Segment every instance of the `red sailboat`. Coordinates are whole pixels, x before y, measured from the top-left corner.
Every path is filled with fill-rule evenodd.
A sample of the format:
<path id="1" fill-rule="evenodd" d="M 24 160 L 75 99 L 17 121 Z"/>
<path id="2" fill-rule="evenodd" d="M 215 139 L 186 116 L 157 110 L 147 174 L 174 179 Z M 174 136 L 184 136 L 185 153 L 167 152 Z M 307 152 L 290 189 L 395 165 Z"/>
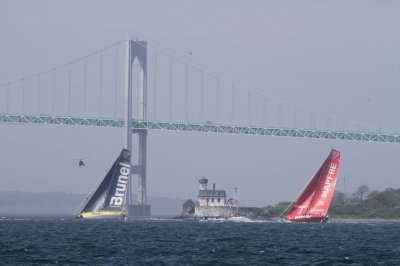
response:
<path id="1" fill-rule="evenodd" d="M 328 219 L 328 211 L 333 195 L 339 170 L 340 158 L 340 152 L 336 150 L 332 149 L 329 155 L 316 173 L 306 186 L 302 192 L 294 202 L 288 206 L 287 210 L 282 215 L 284 220 L 290 222 L 326 222 Z"/>

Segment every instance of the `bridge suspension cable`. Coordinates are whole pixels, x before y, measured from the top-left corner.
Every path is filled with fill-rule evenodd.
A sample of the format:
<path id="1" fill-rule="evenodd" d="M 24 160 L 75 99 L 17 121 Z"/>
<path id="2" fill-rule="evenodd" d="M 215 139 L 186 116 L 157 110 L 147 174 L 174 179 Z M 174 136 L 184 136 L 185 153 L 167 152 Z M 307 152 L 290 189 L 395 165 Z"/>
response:
<path id="1" fill-rule="evenodd" d="M 152 42 L 149 42 L 148 45 L 154 48 L 158 54 L 164 53 L 167 56 L 174 58 L 176 63 L 195 70 L 200 73 L 200 80 L 202 80 L 206 77 L 212 79 L 221 81 L 225 83 L 234 84 L 234 88 L 243 92 L 246 93 L 250 92 L 250 105 L 255 97 L 259 97 L 262 102 L 264 98 L 269 99 L 269 104 L 276 103 L 278 111 L 278 124 L 283 127 L 284 123 L 284 115 L 289 115 L 292 111 L 289 110 L 293 109 L 293 124 L 298 125 L 300 116 L 298 115 L 309 116 L 312 114 L 313 118 L 309 118 L 310 124 L 308 126 L 312 128 L 316 126 L 316 118 L 318 117 L 325 120 L 332 128 L 332 120 L 339 124 L 344 121 L 349 125 L 350 124 L 359 127 L 376 131 L 376 130 L 381 131 L 383 127 L 364 123 L 341 117 L 320 112 L 314 109 L 289 102 L 285 100 L 266 93 L 262 93 L 246 86 L 241 85 L 231 79 L 221 76 L 210 70 L 193 63 L 182 57 L 177 55 L 166 49 L 159 46 Z M 201 121 L 204 121 L 204 104 L 201 104 L 200 111 Z M 203 87 L 201 85 L 200 94 L 202 100 L 204 95 Z M 235 104 L 235 97 L 232 97 L 233 105 Z M 185 97 L 185 107 L 187 103 L 186 96 Z M 217 116 L 219 121 L 219 114 L 217 111 Z M 236 90 L 232 94 L 237 94 Z M 251 118 L 251 123 L 253 123 L 253 119 Z M 250 120 L 251 113 L 248 118 Z M 186 107 L 185 112 L 186 114 Z"/>
<path id="2" fill-rule="evenodd" d="M 189 121 L 188 110 L 188 96 L 189 80 L 189 67 L 187 66 L 185 66 L 185 121 Z"/>
<path id="3" fill-rule="evenodd" d="M 37 114 L 40 114 L 40 87 L 41 81 L 39 76 L 37 83 Z M 40 74 L 39 75 L 40 77 Z"/>
<path id="4" fill-rule="evenodd" d="M 218 78 L 217 77 L 216 84 L 216 113 L 217 121 L 220 121 L 220 82 Z"/>
<path id="5" fill-rule="evenodd" d="M 84 109 L 84 117 L 86 117 L 87 111 L 87 56 L 84 60 L 84 72 L 83 89 L 83 93 Z"/>
<path id="6" fill-rule="evenodd" d="M 52 98 L 52 104 L 51 108 L 52 110 L 52 114 L 55 115 L 55 105 L 56 89 L 56 69 L 54 69 L 53 74 L 53 82 L 52 93 L 53 91 Z M 23 114 L 25 113 L 23 110 Z"/>
<path id="7" fill-rule="evenodd" d="M 1 84 L 0 86 L 0 90 L 12 88 L 15 88 L 15 84 L 18 84 L 25 80 L 33 80 L 38 76 L 44 76 L 54 72 L 54 70 L 63 69 L 69 65 L 69 64 L 73 64 L 84 60 L 89 57 L 93 57 L 95 55 L 100 53 L 101 51 L 108 50 L 113 47 L 117 46 L 120 44 L 125 42 L 126 41 L 122 40 L 105 47 L 99 50 L 93 52 L 85 56 L 80 57 L 63 64 L 31 76 L 24 77 L 11 82 Z"/>
<path id="8" fill-rule="evenodd" d="M 154 50 L 153 83 L 153 116 L 154 120 L 184 121 L 189 122 L 193 121 L 219 123 L 228 121 L 232 124 L 263 125 L 268 126 L 315 128 L 324 124 L 328 130 L 340 126 L 343 130 L 351 127 L 358 130 L 369 130 L 381 132 L 383 128 L 319 112 L 313 109 L 298 105 L 239 84 L 210 70 L 195 64 L 149 41 L 147 46 Z M 20 79 L 0 86 L 0 93 L 5 92 L 5 107 L 7 114 L 16 109 L 15 104 L 10 104 L 16 97 L 14 91 L 18 92 L 18 99 L 22 99 L 21 107 L 23 115 L 27 112 L 46 113 L 56 114 L 65 112 L 70 116 L 75 116 L 82 107 L 84 117 L 97 115 L 118 117 L 118 99 L 122 94 L 118 93 L 120 64 L 119 56 L 124 49 L 118 46 L 125 41 L 120 41 L 102 49 L 64 64 L 32 76 Z M 114 55 L 114 75 L 106 62 Z M 167 57 L 166 74 L 161 71 L 162 57 Z M 37 102 L 35 109 L 34 100 L 30 102 L 25 101 L 35 95 L 35 84 L 37 87 L 36 94 Z M 94 74 L 93 65 L 98 66 L 97 74 Z M 165 83 L 157 80 L 166 76 Z M 98 79 L 95 83 L 91 77 L 96 75 Z M 98 113 L 93 113 L 96 109 L 98 104 Z M 114 76 L 114 83 L 109 81 Z M 93 91 L 97 86 L 96 96 Z M 77 78 L 84 81 L 76 82 Z M 113 94 L 109 88 L 114 88 Z M 48 81 L 52 81 L 52 88 Z M 113 97 L 113 101 L 108 100 Z"/>
<path id="9" fill-rule="evenodd" d="M 110 56 L 115 56 L 114 95 L 113 108 L 111 108 L 114 117 L 117 117 L 118 96 L 118 66 L 119 62 L 118 57 L 121 53 L 121 49 L 120 44 L 124 42 L 121 41 L 97 51 L 34 75 L 26 77 L 4 84 L 0 86 L 0 113 L 1 111 L 1 98 L 3 99 L 6 113 L 14 112 L 24 114 L 33 112 L 39 114 L 50 114 L 54 115 L 63 113 L 71 116 L 77 113 L 78 108 L 81 108 L 84 117 L 88 111 L 88 88 L 90 88 L 90 102 L 97 98 L 99 102 L 99 116 L 103 115 L 103 104 L 104 95 L 103 91 L 104 83 L 103 76 L 105 59 L 108 63 Z M 98 98 L 93 96 L 93 82 L 88 80 L 88 75 L 94 77 L 93 65 L 99 65 L 98 78 Z M 18 111 L 17 98 L 20 99 L 19 104 L 20 108 Z M 1 93 L 5 93 L 6 98 L 1 96 Z M 82 107 L 77 106 L 78 101 Z M 25 100 L 30 98 L 30 102 Z M 83 80 L 78 82 L 78 79 Z M 12 99 L 12 104 L 9 100 Z"/>
<path id="10" fill-rule="evenodd" d="M 171 55 L 170 60 L 170 77 L 169 82 L 170 80 L 169 93 L 169 119 L 171 122 L 172 118 L 172 108 L 173 102 L 172 104 L 173 98 L 173 58 Z"/>
<path id="11" fill-rule="evenodd" d="M 154 58 L 153 75 L 154 81 L 153 102 L 153 108 L 154 118 L 157 119 L 157 66 L 158 54 L 156 50 L 155 53 Z"/>
<path id="12" fill-rule="evenodd" d="M 118 97 L 118 46 L 116 46 L 115 57 L 115 73 L 114 80 L 115 78 L 114 89 L 114 93 L 115 91 L 114 98 L 114 116 L 116 119 L 117 115 Z"/>

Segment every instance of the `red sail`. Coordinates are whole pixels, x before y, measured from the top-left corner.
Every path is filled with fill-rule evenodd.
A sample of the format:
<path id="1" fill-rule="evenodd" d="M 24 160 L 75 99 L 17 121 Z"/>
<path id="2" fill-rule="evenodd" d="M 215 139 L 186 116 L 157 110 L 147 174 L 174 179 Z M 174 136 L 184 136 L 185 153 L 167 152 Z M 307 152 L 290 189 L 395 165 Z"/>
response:
<path id="1" fill-rule="evenodd" d="M 285 220 L 293 222 L 322 222 L 326 221 L 328 211 L 333 195 L 338 173 L 340 160 L 340 152 L 336 150 L 332 149 L 328 157 L 297 199 L 290 207 L 289 211 L 285 214 Z"/>

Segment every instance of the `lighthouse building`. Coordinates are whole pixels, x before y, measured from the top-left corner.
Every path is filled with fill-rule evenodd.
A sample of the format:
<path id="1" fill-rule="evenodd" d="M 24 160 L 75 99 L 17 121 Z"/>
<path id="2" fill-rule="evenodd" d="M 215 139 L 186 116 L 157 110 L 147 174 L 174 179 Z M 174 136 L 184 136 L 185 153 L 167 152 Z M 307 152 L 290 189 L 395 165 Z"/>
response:
<path id="1" fill-rule="evenodd" d="M 207 189 L 208 179 L 204 177 L 202 177 L 199 181 L 200 186 L 199 189 L 197 205 L 200 206 L 226 206 L 226 194 L 225 190 L 216 190 L 216 186 L 214 182 L 212 190 Z"/>

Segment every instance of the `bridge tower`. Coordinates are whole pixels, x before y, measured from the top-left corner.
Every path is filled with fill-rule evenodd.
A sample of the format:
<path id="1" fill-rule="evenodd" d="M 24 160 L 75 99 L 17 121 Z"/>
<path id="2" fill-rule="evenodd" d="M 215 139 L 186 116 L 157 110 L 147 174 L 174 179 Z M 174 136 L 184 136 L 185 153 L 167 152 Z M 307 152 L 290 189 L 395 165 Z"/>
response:
<path id="1" fill-rule="evenodd" d="M 147 137 L 147 130 L 139 130 L 132 133 L 132 72 L 134 60 L 137 59 L 140 67 L 140 104 L 139 119 L 143 120 L 147 120 L 147 42 L 142 40 L 126 40 L 126 48 L 125 97 L 125 120 L 126 148 L 132 152 L 132 134 L 136 132 L 139 136 L 138 155 L 138 165 L 131 165 L 131 172 L 126 203 L 126 212 L 129 217 L 150 216 L 150 205 L 147 204 L 146 185 L 146 159 Z M 138 175 L 137 204 L 133 204 L 131 187 L 133 175 Z"/>

